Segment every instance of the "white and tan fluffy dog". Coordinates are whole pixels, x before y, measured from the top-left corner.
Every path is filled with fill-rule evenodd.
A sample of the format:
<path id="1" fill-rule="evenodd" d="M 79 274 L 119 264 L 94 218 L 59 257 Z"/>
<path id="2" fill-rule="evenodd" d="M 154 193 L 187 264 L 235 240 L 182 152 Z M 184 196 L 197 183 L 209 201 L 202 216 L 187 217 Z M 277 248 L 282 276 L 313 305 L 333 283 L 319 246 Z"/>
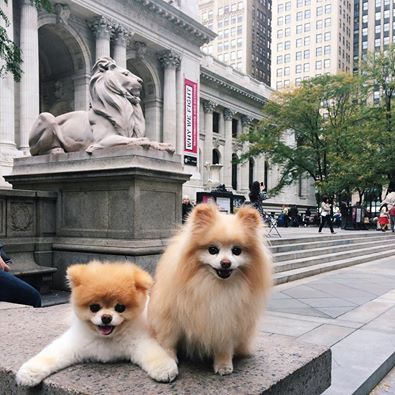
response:
<path id="1" fill-rule="evenodd" d="M 265 297 L 271 285 L 271 258 L 264 244 L 263 225 L 259 214 L 254 208 L 240 208 L 236 215 L 228 215 L 219 212 L 214 204 L 199 204 L 192 212 L 185 225 L 173 239 L 159 262 L 148 308 L 148 319 L 155 335 L 162 346 L 176 359 L 177 350 L 181 349 L 189 356 L 208 357 L 214 359 L 214 372 L 224 376 L 233 372 L 233 355 L 244 356 L 249 354 L 259 318 L 263 311 Z"/>
<path id="2" fill-rule="evenodd" d="M 67 271 L 67 276 L 72 289 L 71 302 L 74 314 L 72 325 L 63 335 L 56 339 L 39 353 L 22 365 L 16 376 L 17 383 L 21 385 L 32 386 L 36 385 L 51 374 L 70 365 L 86 361 L 108 362 L 118 360 L 128 360 L 138 365 L 147 372 L 150 377 L 157 381 L 166 382 L 172 381 L 178 374 L 177 362 L 170 357 L 149 333 L 144 312 L 147 298 L 147 291 L 152 285 L 152 279 L 149 274 L 135 265 L 126 263 L 102 263 L 94 261 L 86 265 L 82 264 L 70 266 Z"/>

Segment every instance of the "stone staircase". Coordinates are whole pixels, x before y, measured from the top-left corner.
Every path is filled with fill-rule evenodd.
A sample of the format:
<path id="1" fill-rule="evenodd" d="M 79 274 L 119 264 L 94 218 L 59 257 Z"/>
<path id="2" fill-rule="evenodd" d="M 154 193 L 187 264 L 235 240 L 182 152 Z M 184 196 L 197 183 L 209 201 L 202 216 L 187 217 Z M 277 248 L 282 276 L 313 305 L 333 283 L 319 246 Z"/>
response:
<path id="1" fill-rule="evenodd" d="M 280 284 L 296 280 L 321 273 L 346 267 L 393 255 L 395 256 L 395 237 L 393 233 L 384 233 L 373 232 L 369 233 L 345 233 L 337 235 L 313 235 L 304 237 L 296 238 L 269 239 L 270 248 L 273 254 L 274 266 L 274 284 Z"/>

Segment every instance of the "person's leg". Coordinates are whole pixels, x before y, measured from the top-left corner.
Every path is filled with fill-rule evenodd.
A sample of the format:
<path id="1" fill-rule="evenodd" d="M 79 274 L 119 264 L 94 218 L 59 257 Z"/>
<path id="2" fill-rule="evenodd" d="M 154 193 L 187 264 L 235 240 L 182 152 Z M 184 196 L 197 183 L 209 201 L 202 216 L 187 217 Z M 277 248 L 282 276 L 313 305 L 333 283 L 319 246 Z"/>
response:
<path id="1" fill-rule="evenodd" d="M 324 225 L 325 219 L 327 217 L 321 216 L 320 217 L 320 222 L 319 229 L 319 233 L 321 232 Z"/>
<path id="2" fill-rule="evenodd" d="M 333 227 L 331 218 L 329 215 L 325 218 L 327 218 L 327 222 L 330 229 L 331 233 L 335 233 Z"/>
<path id="3" fill-rule="evenodd" d="M 0 301 L 3 301 L 13 303 L 30 305 L 34 307 L 41 307 L 41 297 L 38 291 L 34 288 L 25 282 L 11 274 L 7 272 L 0 271 Z"/>
<path id="4" fill-rule="evenodd" d="M 395 230 L 395 216 L 390 216 L 391 224 L 391 229 L 393 233 Z"/>

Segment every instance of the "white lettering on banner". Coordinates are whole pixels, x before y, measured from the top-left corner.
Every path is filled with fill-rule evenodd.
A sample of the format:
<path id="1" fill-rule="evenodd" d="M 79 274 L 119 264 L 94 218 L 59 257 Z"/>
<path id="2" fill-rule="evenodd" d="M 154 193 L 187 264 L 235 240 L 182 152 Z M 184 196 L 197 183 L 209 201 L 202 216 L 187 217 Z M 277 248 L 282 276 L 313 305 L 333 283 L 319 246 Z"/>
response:
<path id="1" fill-rule="evenodd" d="M 186 99 L 185 108 L 185 149 L 189 151 L 193 151 L 193 118 L 192 120 L 193 114 L 193 89 L 190 85 L 186 85 L 186 90 L 185 95 L 186 93 L 185 101 Z"/>

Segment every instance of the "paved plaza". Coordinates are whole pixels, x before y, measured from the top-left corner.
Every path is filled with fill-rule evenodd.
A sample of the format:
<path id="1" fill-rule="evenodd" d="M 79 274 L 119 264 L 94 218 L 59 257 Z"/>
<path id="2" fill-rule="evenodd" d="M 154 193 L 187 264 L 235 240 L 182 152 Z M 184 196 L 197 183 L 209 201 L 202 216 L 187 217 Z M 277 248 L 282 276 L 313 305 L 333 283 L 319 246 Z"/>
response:
<path id="1" fill-rule="evenodd" d="M 369 380 L 387 372 L 394 366 L 395 358 L 395 256 L 379 260 L 277 286 L 273 290 L 262 325 L 262 330 L 266 333 L 272 333 L 303 342 L 330 346 L 332 350 L 332 385 L 324 394 L 353 394 L 358 388 L 361 394 L 369 392 Z M 386 386 L 376 390 L 375 394 L 395 393 L 394 382 L 388 377 Z"/>

